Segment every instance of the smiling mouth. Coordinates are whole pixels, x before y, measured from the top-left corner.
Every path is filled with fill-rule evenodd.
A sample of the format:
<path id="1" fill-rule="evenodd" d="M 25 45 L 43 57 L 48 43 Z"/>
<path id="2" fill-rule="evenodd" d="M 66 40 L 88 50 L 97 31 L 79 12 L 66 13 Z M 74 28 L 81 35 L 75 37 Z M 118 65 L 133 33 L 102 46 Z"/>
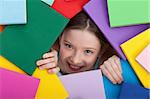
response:
<path id="1" fill-rule="evenodd" d="M 82 67 L 72 65 L 68 63 L 69 68 L 73 71 L 79 71 Z"/>

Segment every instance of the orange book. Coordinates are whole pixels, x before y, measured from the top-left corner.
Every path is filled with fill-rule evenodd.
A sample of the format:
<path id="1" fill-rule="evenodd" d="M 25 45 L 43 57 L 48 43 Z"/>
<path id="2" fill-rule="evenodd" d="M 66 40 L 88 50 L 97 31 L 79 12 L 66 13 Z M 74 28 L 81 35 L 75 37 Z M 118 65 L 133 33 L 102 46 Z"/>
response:
<path id="1" fill-rule="evenodd" d="M 5 26 L 1 25 L 0 26 L 0 32 L 2 32 L 3 31 Z"/>

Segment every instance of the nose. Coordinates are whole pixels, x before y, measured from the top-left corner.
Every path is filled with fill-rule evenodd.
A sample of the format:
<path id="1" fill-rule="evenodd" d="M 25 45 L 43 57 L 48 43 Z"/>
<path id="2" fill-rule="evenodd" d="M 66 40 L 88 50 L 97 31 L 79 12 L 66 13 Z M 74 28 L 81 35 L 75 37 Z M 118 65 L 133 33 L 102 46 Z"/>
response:
<path id="1" fill-rule="evenodd" d="M 76 53 L 72 55 L 70 59 L 72 63 L 78 65 L 76 64 L 80 64 L 82 60 L 81 59 L 81 54 L 80 53 Z"/>

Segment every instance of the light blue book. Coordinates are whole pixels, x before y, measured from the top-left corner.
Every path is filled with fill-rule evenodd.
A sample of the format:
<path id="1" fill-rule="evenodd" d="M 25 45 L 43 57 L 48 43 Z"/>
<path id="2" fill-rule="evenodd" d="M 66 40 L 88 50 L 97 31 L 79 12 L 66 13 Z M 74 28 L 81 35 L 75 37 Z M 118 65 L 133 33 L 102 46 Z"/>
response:
<path id="1" fill-rule="evenodd" d="M 0 0 L 0 25 L 4 25 L 15 24 L 23 24 L 27 23 L 27 19 L 26 6 L 26 0 Z"/>

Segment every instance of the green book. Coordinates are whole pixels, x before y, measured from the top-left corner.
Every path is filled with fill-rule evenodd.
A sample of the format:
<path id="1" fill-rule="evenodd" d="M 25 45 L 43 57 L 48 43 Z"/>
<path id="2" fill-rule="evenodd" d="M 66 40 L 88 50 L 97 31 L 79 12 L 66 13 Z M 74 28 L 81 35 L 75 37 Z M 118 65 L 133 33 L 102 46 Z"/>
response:
<path id="1" fill-rule="evenodd" d="M 109 0 L 107 1 L 108 5 L 108 10 L 109 14 L 110 26 L 113 27 L 127 26 L 132 25 L 143 24 L 150 23 L 150 0 Z"/>
<path id="2" fill-rule="evenodd" d="M 36 68 L 36 61 L 41 58 L 44 53 L 49 51 L 49 50 L 53 44 L 59 36 L 65 27 L 69 20 L 65 18 L 60 14 L 58 13 L 40 0 L 28 0 L 27 3 L 27 19 L 28 17 L 27 24 L 25 25 L 15 25 L 7 26 L 3 32 L 1 33 L 0 34 L 1 45 L 0 47 L 1 55 L 6 58 L 20 68 L 30 75 L 32 75 L 32 74 Z"/>

